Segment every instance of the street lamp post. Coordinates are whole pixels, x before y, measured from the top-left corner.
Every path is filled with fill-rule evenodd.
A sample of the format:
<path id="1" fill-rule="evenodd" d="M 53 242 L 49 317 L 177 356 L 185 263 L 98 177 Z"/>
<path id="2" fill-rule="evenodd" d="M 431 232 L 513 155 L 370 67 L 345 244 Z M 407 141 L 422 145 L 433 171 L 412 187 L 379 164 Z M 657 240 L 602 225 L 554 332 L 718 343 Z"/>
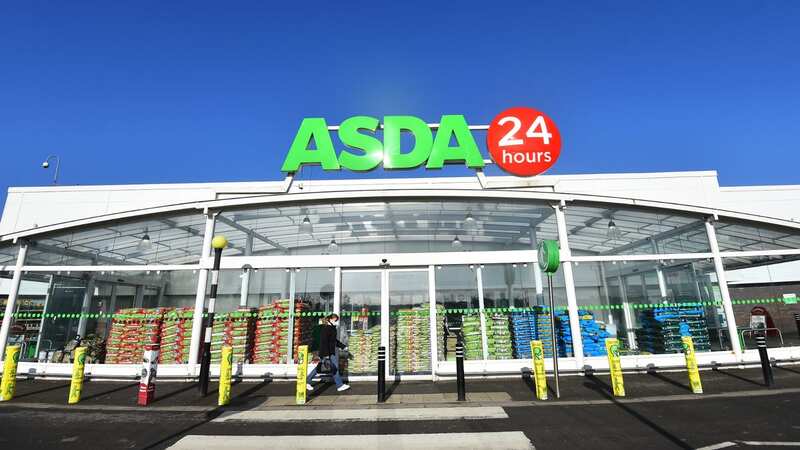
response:
<path id="1" fill-rule="evenodd" d="M 56 165 L 55 168 L 54 176 L 53 180 L 53 184 L 57 184 L 58 180 L 60 165 L 60 157 L 56 155 L 49 155 L 46 159 L 42 164 L 42 169 L 48 169 L 50 165 L 50 160 L 55 160 Z"/>
<path id="2" fill-rule="evenodd" d="M 214 250 L 214 260 L 212 270 L 212 281 L 211 285 L 206 323 L 199 378 L 199 384 L 200 390 L 203 396 L 207 396 L 210 376 L 211 350 L 211 341 L 213 328 L 215 304 L 219 278 L 219 273 L 222 251 L 227 245 L 227 240 L 224 236 L 218 235 L 213 238 L 212 243 L 212 247 Z"/>

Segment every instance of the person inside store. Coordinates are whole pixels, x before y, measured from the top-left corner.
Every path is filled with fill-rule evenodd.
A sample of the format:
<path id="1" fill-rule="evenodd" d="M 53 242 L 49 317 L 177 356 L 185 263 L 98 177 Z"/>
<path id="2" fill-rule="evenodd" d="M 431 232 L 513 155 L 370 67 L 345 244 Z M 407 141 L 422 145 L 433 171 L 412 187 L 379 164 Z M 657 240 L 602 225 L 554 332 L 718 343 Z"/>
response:
<path id="1" fill-rule="evenodd" d="M 310 393 L 314 388 L 311 384 L 314 377 L 319 373 L 323 373 L 332 376 L 337 387 L 337 391 L 342 392 L 347 390 L 351 387 L 344 383 L 341 377 L 338 360 L 337 348 L 344 350 L 348 348 L 337 339 L 337 328 L 339 321 L 339 316 L 336 314 L 330 314 L 325 319 L 325 324 L 320 327 L 318 347 L 320 361 L 314 369 L 307 375 L 307 389 Z"/>

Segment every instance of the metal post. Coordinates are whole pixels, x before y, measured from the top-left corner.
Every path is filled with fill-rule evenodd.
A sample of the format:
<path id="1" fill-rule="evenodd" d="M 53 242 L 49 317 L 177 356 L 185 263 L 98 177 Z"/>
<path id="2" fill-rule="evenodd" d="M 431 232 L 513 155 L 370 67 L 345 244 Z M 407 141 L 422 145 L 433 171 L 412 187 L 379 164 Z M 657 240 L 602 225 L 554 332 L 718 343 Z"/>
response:
<path id="1" fill-rule="evenodd" d="M 464 351 L 462 334 L 459 331 L 456 349 L 456 358 L 457 380 L 457 385 L 458 401 L 465 401 L 466 399 L 465 391 L 464 356 Z"/>
<path id="2" fill-rule="evenodd" d="M 548 274 L 548 285 L 551 331 L 552 353 L 553 357 L 554 379 L 554 387 L 556 398 L 560 398 L 559 376 L 558 361 L 558 348 L 555 327 L 555 314 L 554 295 L 553 278 L 552 274 Z"/>
<path id="3" fill-rule="evenodd" d="M 385 373 L 386 347 L 380 346 L 378 350 L 378 374 L 377 395 L 377 399 L 378 403 L 384 403 L 386 399 L 385 392 Z"/>
<path id="4" fill-rule="evenodd" d="M 766 336 L 760 335 L 756 337 L 758 350 L 760 358 L 764 380 L 765 386 L 770 387 L 774 385 L 774 380 L 771 366 L 768 355 L 766 341 Z"/>
<path id="5" fill-rule="evenodd" d="M 200 390 L 203 396 L 207 396 L 210 376 L 211 346 L 214 318 L 215 303 L 217 294 L 219 275 L 220 262 L 223 248 L 228 244 L 225 239 L 218 236 L 212 242 L 214 249 L 214 260 L 212 270 L 212 283 L 210 289 L 208 311 L 208 315 L 205 328 L 203 349 L 199 379 Z"/>

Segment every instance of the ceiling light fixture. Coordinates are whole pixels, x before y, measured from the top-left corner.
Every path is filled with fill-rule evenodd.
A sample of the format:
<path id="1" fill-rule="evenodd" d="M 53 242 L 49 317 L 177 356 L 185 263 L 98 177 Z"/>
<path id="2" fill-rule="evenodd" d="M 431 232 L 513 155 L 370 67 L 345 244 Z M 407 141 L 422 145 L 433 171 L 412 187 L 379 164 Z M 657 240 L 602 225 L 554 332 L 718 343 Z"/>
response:
<path id="1" fill-rule="evenodd" d="M 152 246 L 152 242 L 150 237 L 148 233 L 148 229 L 146 228 L 145 227 L 144 233 L 139 243 L 139 249 L 143 251 L 145 250 L 149 250 Z"/>
<path id="2" fill-rule="evenodd" d="M 308 216 L 305 216 L 302 221 L 300 228 L 302 232 L 311 233 L 313 230 L 313 226 Z"/>
<path id="3" fill-rule="evenodd" d="M 338 244 L 336 243 L 335 238 L 332 238 L 328 246 L 328 250 L 329 252 L 333 252 L 337 251 L 338 247 Z"/>
<path id="4" fill-rule="evenodd" d="M 463 245 L 461 241 L 457 235 L 456 235 L 451 244 L 452 247 L 458 249 L 462 248 Z"/>

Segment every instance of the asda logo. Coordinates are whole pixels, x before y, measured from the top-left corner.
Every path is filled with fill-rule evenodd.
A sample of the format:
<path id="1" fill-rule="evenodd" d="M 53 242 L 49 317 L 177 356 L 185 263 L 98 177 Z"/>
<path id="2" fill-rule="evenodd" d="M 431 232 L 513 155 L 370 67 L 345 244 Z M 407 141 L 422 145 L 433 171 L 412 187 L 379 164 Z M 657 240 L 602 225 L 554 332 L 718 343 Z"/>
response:
<path id="1" fill-rule="evenodd" d="M 374 170 L 380 165 L 389 170 L 413 169 L 423 166 L 427 169 L 442 169 L 445 164 L 461 164 L 474 169 L 481 169 L 486 164 L 464 115 L 442 115 L 437 128 L 414 116 L 384 116 L 382 124 L 377 117 L 355 116 L 347 119 L 338 126 L 329 126 L 324 118 L 307 118 L 302 121 L 281 168 L 282 172 L 295 173 L 304 165 L 319 165 L 326 171 L 348 170 L 362 172 Z M 532 176 L 543 172 L 554 164 L 560 152 L 561 138 L 553 121 L 543 113 L 533 109 L 520 107 L 502 111 L 487 128 L 486 144 L 490 155 L 501 169 L 518 176 Z M 413 138 L 413 147 L 407 150 L 401 149 L 401 138 L 405 133 Z M 332 133 L 336 133 L 344 147 L 338 151 L 334 146 Z M 376 136 L 382 130 L 382 140 Z"/>
<path id="2" fill-rule="evenodd" d="M 281 170 L 285 172 L 295 172 L 304 165 L 317 164 L 325 170 L 339 170 L 343 168 L 353 171 L 370 171 L 382 164 L 385 169 L 412 169 L 424 165 L 428 169 L 440 169 L 447 163 L 462 163 L 471 168 L 484 168 L 483 158 L 463 115 L 443 115 L 435 136 L 427 123 L 415 116 L 384 116 L 383 121 L 383 141 L 379 140 L 375 135 L 381 125 L 377 118 L 366 116 L 354 116 L 341 123 L 337 130 L 331 130 L 324 118 L 307 118 L 303 120 L 290 148 Z M 410 151 L 401 152 L 401 136 L 405 132 L 414 137 L 414 146 Z M 345 148 L 337 156 L 330 131 L 336 131 Z M 314 148 L 310 148 L 313 140 Z"/>

